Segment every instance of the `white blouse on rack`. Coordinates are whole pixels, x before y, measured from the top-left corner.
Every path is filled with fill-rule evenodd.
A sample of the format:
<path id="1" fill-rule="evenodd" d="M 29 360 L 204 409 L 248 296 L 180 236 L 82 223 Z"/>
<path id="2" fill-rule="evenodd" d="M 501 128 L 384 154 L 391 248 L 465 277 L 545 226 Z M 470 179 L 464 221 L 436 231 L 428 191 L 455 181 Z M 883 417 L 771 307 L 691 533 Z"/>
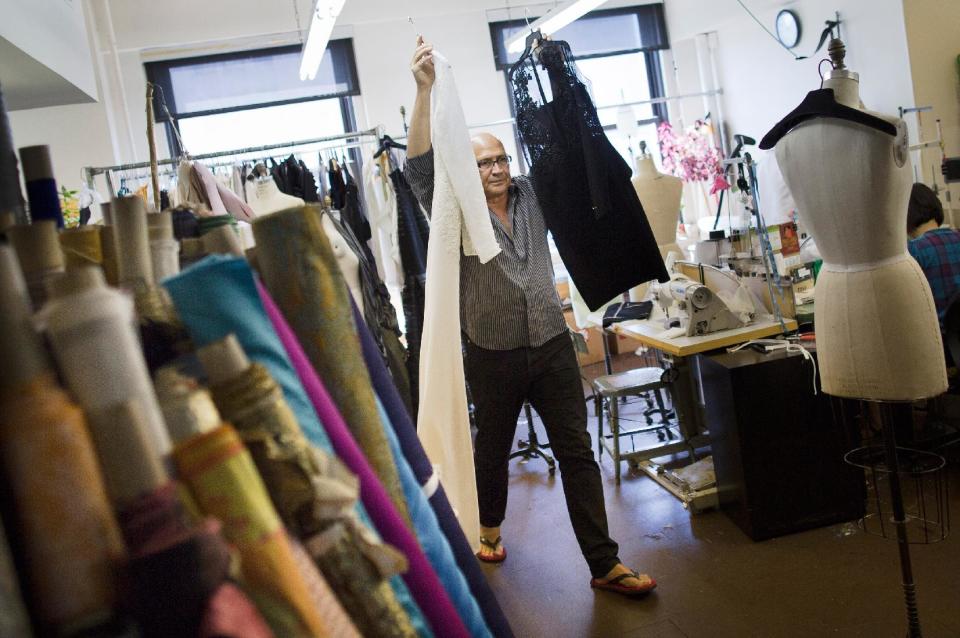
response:
<path id="1" fill-rule="evenodd" d="M 451 66 L 443 56 L 433 51 L 436 74 L 431 107 L 432 141 L 434 152 L 434 190 L 428 251 L 424 325 L 420 355 L 420 391 L 418 433 L 425 449 L 438 474 L 468 540 L 478 549 L 480 523 L 461 345 L 459 290 L 461 240 L 464 254 L 478 256 L 484 264 L 501 252 L 494 233 Z"/>

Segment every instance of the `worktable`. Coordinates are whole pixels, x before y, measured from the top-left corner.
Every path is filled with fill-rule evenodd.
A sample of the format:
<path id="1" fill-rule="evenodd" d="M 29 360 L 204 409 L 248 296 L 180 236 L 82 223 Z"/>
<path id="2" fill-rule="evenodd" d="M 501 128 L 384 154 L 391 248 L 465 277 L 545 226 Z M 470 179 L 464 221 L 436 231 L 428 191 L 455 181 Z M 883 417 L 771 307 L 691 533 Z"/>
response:
<path id="1" fill-rule="evenodd" d="M 797 321 L 786 318 L 783 323 L 770 319 L 757 321 L 740 328 L 715 332 L 707 335 L 689 337 L 684 335 L 667 338 L 663 336 L 664 328 L 662 309 L 655 305 L 651 318 L 646 320 L 632 320 L 614 324 L 604 331 L 635 339 L 648 347 L 658 350 L 672 379 L 671 394 L 681 436 L 679 440 L 621 455 L 622 458 L 632 462 L 679 498 L 694 511 L 716 504 L 716 490 L 692 496 L 677 488 L 678 482 L 662 467 L 652 463 L 649 459 L 688 451 L 691 461 L 695 460 L 695 449 L 708 445 L 704 407 L 700 399 L 699 372 L 691 363 L 691 358 L 698 354 L 726 348 L 755 339 L 767 338 L 783 334 L 783 326 L 789 332 L 797 330 Z M 602 327 L 602 310 L 588 316 L 588 321 L 596 327 Z M 607 356 L 608 375 L 611 371 L 609 356 Z"/>

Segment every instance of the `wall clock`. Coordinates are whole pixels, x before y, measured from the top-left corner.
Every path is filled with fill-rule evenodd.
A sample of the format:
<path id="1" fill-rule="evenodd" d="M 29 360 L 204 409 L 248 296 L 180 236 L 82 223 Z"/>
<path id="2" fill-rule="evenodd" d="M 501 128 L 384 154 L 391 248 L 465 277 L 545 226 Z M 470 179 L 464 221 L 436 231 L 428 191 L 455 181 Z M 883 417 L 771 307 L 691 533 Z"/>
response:
<path id="1" fill-rule="evenodd" d="M 795 47 L 799 42 L 801 34 L 801 27 L 799 19 L 796 13 L 790 10 L 785 9 L 780 11 L 777 15 L 775 24 L 777 37 L 782 44 L 789 49 Z"/>

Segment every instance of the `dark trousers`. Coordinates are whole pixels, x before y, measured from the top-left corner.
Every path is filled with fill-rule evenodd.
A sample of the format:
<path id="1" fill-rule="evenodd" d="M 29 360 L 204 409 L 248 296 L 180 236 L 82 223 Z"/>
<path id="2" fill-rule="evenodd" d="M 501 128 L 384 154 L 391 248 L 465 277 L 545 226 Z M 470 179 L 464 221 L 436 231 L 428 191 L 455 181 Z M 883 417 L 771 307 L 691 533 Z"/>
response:
<path id="1" fill-rule="evenodd" d="M 540 347 L 498 351 L 483 349 L 467 340 L 465 370 L 474 403 L 477 429 L 475 444 L 475 461 L 481 526 L 499 527 L 505 516 L 508 486 L 508 460 L 512 447 L 518 419 L 524 400 L 528 400 L 541 418 L 559 466 L 569 516 L 582 552 L 594 577 L 603 577 L 619 562 L 617 544 L 609 537 L 600 472 L 592 452 L 587 426 L 586 406 L 575 352 L 569 334 L 563 333 Z"/>

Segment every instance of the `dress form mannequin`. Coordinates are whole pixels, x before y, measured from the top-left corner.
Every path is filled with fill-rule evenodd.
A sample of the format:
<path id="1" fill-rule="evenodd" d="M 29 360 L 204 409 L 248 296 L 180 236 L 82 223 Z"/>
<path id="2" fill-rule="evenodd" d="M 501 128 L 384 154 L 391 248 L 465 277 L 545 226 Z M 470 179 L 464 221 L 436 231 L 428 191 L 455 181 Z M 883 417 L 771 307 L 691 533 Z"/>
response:
<path id="1" fill-rule="evenodd" d="M 683 253 L 676 242 L 676 234 L 679 218 L 682 193 L 682 180 L 674 176 L 663 174 L 658 171 L 650 154 L 644 152 L 637 159 L 632 183 L 640 200 L 657 242 L 662 258 L 666 259 L 670 252 Z M 641 301 L 645 295 L 649 284 L 645 283 L 632 289 L 630 293 L 631 301 Z"/>
<path id="2" fill-rule="evenodd" d="M 828 116 L 807 119 L 796 126 L 776 143 L 776 160 L 825 261 L 817 282 L 815 319 L 823 391 L 836 396 L 882 401 L 907 401 L 940 395 L 947 387 L 946 370 L 936 310 L 926 278 L 916 262 L 907 254 L 905 218 L 911 185 L 905 125 L 894 117 L 870 113 L 896 126 L 896 137 L 859 123 Z M 844 68 L 842 42 L 830 42 L 835 68 L 827 74 L 823 87 L 833 89 L 836 102 L 865 112 L 859 97 L 858 75 Z"/>
<path id="3" fill-rule="evenodd" d="M 328 214 L 324 213 L 321 217 L 321 225 L 328 238 L 347 286 L 358 308 L 362 314 L 364 310 L 364 304 L 360 278 L 360 264 L 359 259 L 337 230 L 331 221 Z"/>
<path id="4" fill-rule="evenodd" d="M 245 187 L 247 202 L 257 216 L 264 215 L 286 209 L 305 205 L 302 199 L 281 192 L 272 176 L 247 182 Z"/>

